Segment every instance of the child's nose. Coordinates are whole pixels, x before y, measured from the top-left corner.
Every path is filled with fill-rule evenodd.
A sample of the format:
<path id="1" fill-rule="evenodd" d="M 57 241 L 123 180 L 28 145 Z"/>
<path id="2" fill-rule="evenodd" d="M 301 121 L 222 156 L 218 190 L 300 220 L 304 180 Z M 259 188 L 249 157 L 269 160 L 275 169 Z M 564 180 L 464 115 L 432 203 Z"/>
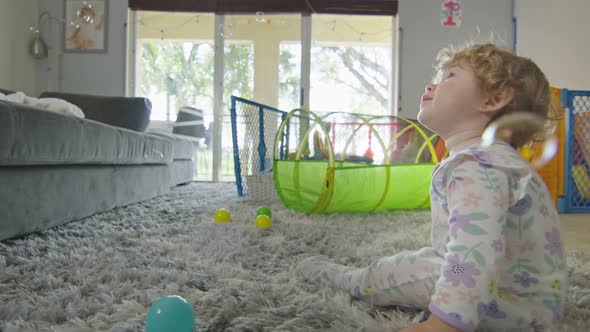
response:
<path id="1" fill-rule="evenodd" d="M 430 92 L 434 90 L 436 86 L 435 84 L 428 84 L 427 86 L 426 84 L 425 91 L 426 92 Z"/>

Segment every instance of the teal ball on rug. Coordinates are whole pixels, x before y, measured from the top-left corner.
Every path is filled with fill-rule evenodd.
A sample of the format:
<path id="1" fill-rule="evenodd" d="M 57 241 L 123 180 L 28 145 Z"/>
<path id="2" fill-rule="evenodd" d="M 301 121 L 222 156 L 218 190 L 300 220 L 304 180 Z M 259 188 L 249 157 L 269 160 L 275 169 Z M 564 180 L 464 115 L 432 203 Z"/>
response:
<path id="1" fill-rule="evenodd" d="M 193 331 L 193 329 L 195 318 L 192 305 L 183 298 L 175 295 L 173 296 L 166 296 L 159 299 L 153 303 L 148 312 L 146 320 L 146 332 L 159 332 L 168 331 L 189 332 Z"/>

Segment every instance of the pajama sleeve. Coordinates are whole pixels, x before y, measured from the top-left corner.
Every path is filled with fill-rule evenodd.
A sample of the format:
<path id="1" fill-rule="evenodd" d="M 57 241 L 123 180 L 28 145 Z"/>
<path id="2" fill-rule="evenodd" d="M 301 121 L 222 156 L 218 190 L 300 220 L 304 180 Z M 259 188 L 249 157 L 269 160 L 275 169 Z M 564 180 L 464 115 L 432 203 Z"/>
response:
<path id="1" fill-rule="evenodd" d="M 465 154 L 449 167 L 443 183 L 446 193 L 449 216 L 449 236 L 445 256 L 445 261 L 441 268 L 441 273 L 429 306 L 431 313 L 447 323 L 463 331 L 472 331 L 476 329 L 484 313 L 489 313 L 495 308 L 491 288 L 495 286 L 504 258 L 505 241 L 503 232 L 509 197 L 509 175 L 500 167 L 484 163 L 470 154 Z"/>

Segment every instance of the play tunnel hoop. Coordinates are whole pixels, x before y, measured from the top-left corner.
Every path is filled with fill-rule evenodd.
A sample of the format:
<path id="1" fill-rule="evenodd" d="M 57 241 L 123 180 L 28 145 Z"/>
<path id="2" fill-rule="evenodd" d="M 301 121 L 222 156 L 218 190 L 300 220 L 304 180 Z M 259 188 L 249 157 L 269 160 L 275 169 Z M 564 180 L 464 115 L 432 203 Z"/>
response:
<path id="1" fill-rule="evenodd" d="M 340 113 L 336 112 L 328 113 L 322 117 L 307 109 L 297 108 L 288 113 L 279 127 L 276 134 L 273 161 L 275 187 L 282 201 L 289 207 L 289 202 L 303 202 L 301 175 L 304 163 L 311 163 L 319 161 L 304 160 L 302 156 L 308 145 L 311 132 L 319 126 L 326 142 L 327 162 L 323 178 L 318 185 L 322 187 L 314 189 L 318 191 L 317 196 L 313 202 L 304 207 L 299 206 L 295 209 L 309 214 L 339 211 L 339 209 L 330 208 L 333 201 L 336 184 L 336 171 L 343 168 L 350 169 L 356 167 L 363 168 L 380 167 L 384 168 L 384 184 L 382 192 L 374 194 L 380 197 L 369 207 L 365 207 L 364 211 L 374 211 L 382 209 L 413 208 L 429 207 L 429 194 L 426 201 L 417 199 L 416 204 L 406 204 L 402 206 L 383 205 L 391 191 L 392 173 L 392 166 L 411 167 L 407 165 L 393 165 L 389 157 L 389 152 L 395 145 L 398 139 L 412 128 L 424 140 L 419 149 L 414 162 L 418 163 L 425 149 L 429 150 L 431 158 L 429 165 L 428 180 L 419 184 L 421 191 L 425 191 L 424 184 L 428 189 L 430 182 L 430 174 L 434 166 L 439 160 L 432 142 L 436 135 L 429 135 L 417 124 L 403 117 L 398 116 L 366 115 L 351 113 L 346 113 L 347 116 L 355 117 L 361 122 L 348 138 L 339 159 L 335 156 L 333 143 L 324 120 L 331 116 Z M 369 165 L 364 163 L 352 166 L 353 162 L 346 162 L 348 150 L 354 137 L 365 126 L 370 134 L 375 136 L 379 145 L 384 153 L 384 162 L 379 165 Z M 302 135 L 293 159 L 288 160 L 288 154 L 283 153 L 278 149 L 285 146 L 285 128 L 296 115 L 310 122 Z M 404 122 L 408 125 L 393 136 L 390 143 L 386 145 L 380 133 L 375 127 L 374 120 L 391 119 Z M 283 168 L 282 163 L 286 161 L 294 163 L 291 178 L 282 176 Z M 282 182 L 286 179 L 293 181 L 290 188 L 290 199 L 286 199 L 287 192 Z M 347 210 L 345 204 L 343 210 Z M 350 165 L 344 167 L 345 163 Z M 315 123 L 311 124 L 312 119 Z"/>

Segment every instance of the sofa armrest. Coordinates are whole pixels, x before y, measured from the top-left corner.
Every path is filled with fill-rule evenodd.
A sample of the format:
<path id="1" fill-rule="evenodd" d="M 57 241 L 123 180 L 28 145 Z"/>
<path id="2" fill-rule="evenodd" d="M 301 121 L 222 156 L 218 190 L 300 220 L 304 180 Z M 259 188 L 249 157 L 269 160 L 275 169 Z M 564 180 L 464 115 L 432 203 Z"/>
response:
<path id="1" fill-rule="evenodd" d="M 84 113 L 86 118 L 114 126 L 129 129 L 140 132 L 145 131 L 149 125 L 151 109 L 152 105 L 149 99 L 141 97 L 117 97 L 89 95 L 69 93 L 53 92 L 45 92 L 40 95 L 40 98 L 55 98 L 62 99 L 79 107 Z"/>

